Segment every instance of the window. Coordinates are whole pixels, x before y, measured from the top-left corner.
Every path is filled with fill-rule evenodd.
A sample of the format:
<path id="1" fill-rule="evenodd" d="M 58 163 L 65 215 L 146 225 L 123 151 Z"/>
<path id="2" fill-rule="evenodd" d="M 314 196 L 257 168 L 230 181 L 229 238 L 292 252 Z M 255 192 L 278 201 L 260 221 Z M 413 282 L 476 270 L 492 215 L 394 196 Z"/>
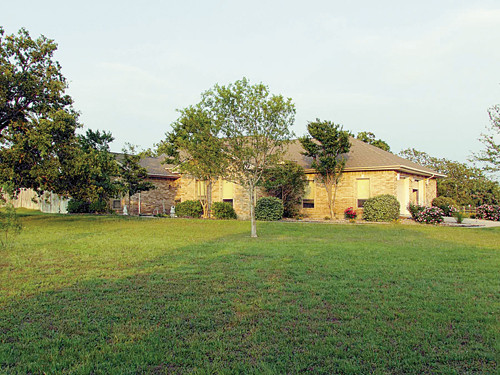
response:
<path id="1" fill-rule="evenodd" d="M 112 201 L 112 208 L 115 209 L 121 209 L 121 200 L 116 200 L 116 199 Z"/>
<path id="2" fill-rule="evenodd" d="M 223 201 L 226 200 L 232 200 L 234 197 L 234 183 L 227 181 L 223 180 L 222 183 L 222 195 Z"/>
<path id="3" fill-rule="evenodd" d="M 370 180 L 368 179 L 357 179 L 357 206 L 358 208 L 362 208 L 365 202 L 370 196 Z"/>
<path id="4" fill-rule="evenodd" d="M 233 199 L 223 199 L 223 202 L 228 203 L 232 206 L 233 206 Z"/>
<path id="5" fill-rule="evenodd" d="M 314 208 L 315 188 L 314 180 L 308 180 L 306 184 L 305 189 L 302 206 L 304 207 L 302 208 Z"/>
<path id="6" fill-rule="evenodd" d="M 206 198 L 207 193 L 206 190 L 206 181 L 202 181 L 198 180 L 196 182 L 196 194 L 198 198 Z"/>

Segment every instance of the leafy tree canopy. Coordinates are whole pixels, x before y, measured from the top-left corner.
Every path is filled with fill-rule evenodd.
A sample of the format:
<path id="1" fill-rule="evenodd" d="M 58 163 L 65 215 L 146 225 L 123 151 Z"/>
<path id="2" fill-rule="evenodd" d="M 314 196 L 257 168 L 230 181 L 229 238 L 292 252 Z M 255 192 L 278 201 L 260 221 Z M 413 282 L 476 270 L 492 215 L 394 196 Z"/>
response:
<path id="1" fill-rule="evenodd" d="M 318 119 L 308 124 L 308 133 L 310 134 L 299 139 L 305 151 L 303 154 L 313 159 L 312 166 L 317 172 L 325 185 L 330 212 L 330 217 L 333 218 L 334 214 L 334 207 L 338 182 L 339 184 L 346 162 L 346 155 L 349 151 L 351 146 L 349 139 L 349 132 L 343 130 L 341 126 L 329 121 L 322 121 Z"/>
<path id="2" fill-rule="evenodd" d="M 17 35 L 5 35 L 4 30 L 0 27 L 0 183 L 13 193 L 17 192 L 20 188 L 31 188 L 39 192 L 47 190 L 62 194 L 67 194 L 66 185 L 60 183 L 63 172 L 76 144 L 75 130 L 79 127 L 77 113 L 71 108 L 72 100 L 65 92 L 67 85 L 59 64 L 52 56 L 58 47 L 53 41 L 42 36 L 33 40 L 25 29 L 21 29 Z"/>
<path id="3" fill-rule="evenodd" d="M 141 155 L 136 153 L 136 147 L 128 143 L 122 150 L 123 156 L 119 162 L 119 174 L 122 193 L 128 193 L 129 197 L 129 208 L 130 206 L 131 196 L 132 196 L 140 192 L 152 190 L 156 188 L 154 184 L 145 180 L 148 176 L 146 168 L 145 168 L 140 165 Z"/>
<path id="4" fill-rule="evenodd" d="M 471 205 L 478 206 L 484 204 L 498 204 L 500 201 L 500 187 L 499 183 L 488 178 L 480 168 L 463 163 L 442 158 L 436 158 L 424 152 L 413 149 L 406 149 L 399 153 L 400 156 L 421 165 L 428 167 L 446 175 L 448 177 L 437 180 L 437 190 L 438 196 L 444 196 L 452 198 L 460 205 Z"/>
<path id="5" fill-rule="evenodd" d="M 295 116 L 295 108 L 290 98 L 285 98 L 281 95 L 272 95 L 269 91 L 268 87 L 261 83 L 253 85 L 245 78 L 227 86 L 215 85 L 213 89 L 206 91 L 202 96 L 201 107 L 216 124 L 224 141 L 226 156 L 230 163 L 228 170 L 231 179 L 248 189 L 250 201 L 252 237 L 256 237 L 255 210 L 255 190 L 262 177 L 264 171 L 276 165 L 284 153 L 284 147 L 293 135 L 290 129 L 294 122 Z"/>
<path id="6" fill-rule="evenodd" d="M 488 110 L 491 125 L 489 134 L 482 134 L 480 141 L 485 145 L 485 149 L 475 156 L 475 160 L 486 163 L 485 170 L 489 172 L 500 172 L 500 105 L 495 105 Z"/>
<path id="7" fill-rule="evenodd" d="M 390 152 L 390 146 L 384 141 L 380 139 L 376 139 L 376 137 L 374 133 L 370 132 L 362 131 L 364 132 L 359 132 L 356 137 L 357 139 L 386 151 Z"/>
<path id="8" fill-rule="evenodd" d="M 186 173 L 194 177 L 198 180 L 206 182 L 207 192 L 206 196 L 200 197 L 204 212 L 204 217 L 209 217 L 211 212 L 211 195 L 213 183 L 219 178 L 223 177 L 226 173 L 229 161 L 225 153 L 223 140 L 219 137 L 220 129 L 216 121 L 209 116 L 208 112 L 203 110 L 200 105 L 189 107 L 180 111 L 180 116 L 176 122 L 172 125 L 172 131 L 166 134 L 166 139 L 158 145 L 157 153 L 166 155 L 165 163 L 172 164 L 181 172 Z"/>

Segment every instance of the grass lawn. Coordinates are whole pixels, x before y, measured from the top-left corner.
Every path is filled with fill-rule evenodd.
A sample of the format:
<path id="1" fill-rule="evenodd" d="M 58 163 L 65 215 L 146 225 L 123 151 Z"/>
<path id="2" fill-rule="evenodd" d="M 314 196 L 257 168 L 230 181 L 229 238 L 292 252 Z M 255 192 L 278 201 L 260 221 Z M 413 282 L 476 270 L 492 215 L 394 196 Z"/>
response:
<path id="1" fill-rule="evenodd" d="M 25 229 L 8 248 L 0 249 L 0 374 L 26 374 L 245 373 L 360 373 L 431 374 L 494 373 L 498 372 L 500 291 L 500 228 L 485 229 L 392 225 L 342 225 L 291 223 L 258 223 L 259 239 L 251 239 L 249 222 L 50 215 L 27 215 L 22 219 Z"/>

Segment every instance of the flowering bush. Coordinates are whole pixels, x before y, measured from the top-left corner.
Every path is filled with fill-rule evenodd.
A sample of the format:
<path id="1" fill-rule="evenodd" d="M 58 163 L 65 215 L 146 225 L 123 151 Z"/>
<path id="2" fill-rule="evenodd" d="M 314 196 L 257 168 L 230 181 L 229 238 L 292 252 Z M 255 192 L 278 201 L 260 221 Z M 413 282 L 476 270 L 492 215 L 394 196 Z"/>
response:
<path id="1" fill-rule="evenodd" d="M 426 208 L 425 206 L 417 205 L 419 204 L 414 204 L 410 202 L 408 206 L 408 209 L 412 217 L 412 218 L 416 220 L 418 214 Z"/>
<path id="2" fill-rule="evenodd" d="M 436 207 L 427 207 L 420 211 L 416 214 L 415 220 L 417 221 L 417 222 L 429 224 L 438 224 L 442 222 L 443 222 L 443 217 L 444 213 L 440 208 Z"/>
<path id="3" fill-rule="evenodd" d="M 476 209 L 476 218 L 481 219 L 496 221 L 500 221 L 500 206 L 496 205 L 492 205 L 487 204 L 480 206 Z"/>
<path id="4" fill-rule="evenodd" d="M 344 217 L 347 219 L 355 219 L 357 218 L 357 214 L 353 207 L 348 207 L 344 212 Z"/>
<path id="5" fill-rule="evenodd" d="M 453 216 L 453 214 L 459 211 L 456 209 L 457 204 L 454 199 L 448 197 L 442 196 L 438 196 L 432 200 L 432 206 L 434 206 L 439 208 L 443 210 L 445 216 Z"/>

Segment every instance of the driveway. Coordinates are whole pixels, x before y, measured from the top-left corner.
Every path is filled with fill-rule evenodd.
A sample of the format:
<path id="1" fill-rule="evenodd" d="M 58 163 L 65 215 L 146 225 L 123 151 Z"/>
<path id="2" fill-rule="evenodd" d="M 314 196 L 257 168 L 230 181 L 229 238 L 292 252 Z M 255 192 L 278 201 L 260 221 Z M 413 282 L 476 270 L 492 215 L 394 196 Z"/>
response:
<path id="1" fill-rule="evenodd" d="M 452 217 L 444 217 L 444 223 L 449 224 L 455 224 L 456 226 L 471 227 L 500 227 L 500 221 L 494 221 L 486 220 L 474 219 L 466 218 L 464 219 L 462 224 L 456 224 L 456 219 Z"/>

